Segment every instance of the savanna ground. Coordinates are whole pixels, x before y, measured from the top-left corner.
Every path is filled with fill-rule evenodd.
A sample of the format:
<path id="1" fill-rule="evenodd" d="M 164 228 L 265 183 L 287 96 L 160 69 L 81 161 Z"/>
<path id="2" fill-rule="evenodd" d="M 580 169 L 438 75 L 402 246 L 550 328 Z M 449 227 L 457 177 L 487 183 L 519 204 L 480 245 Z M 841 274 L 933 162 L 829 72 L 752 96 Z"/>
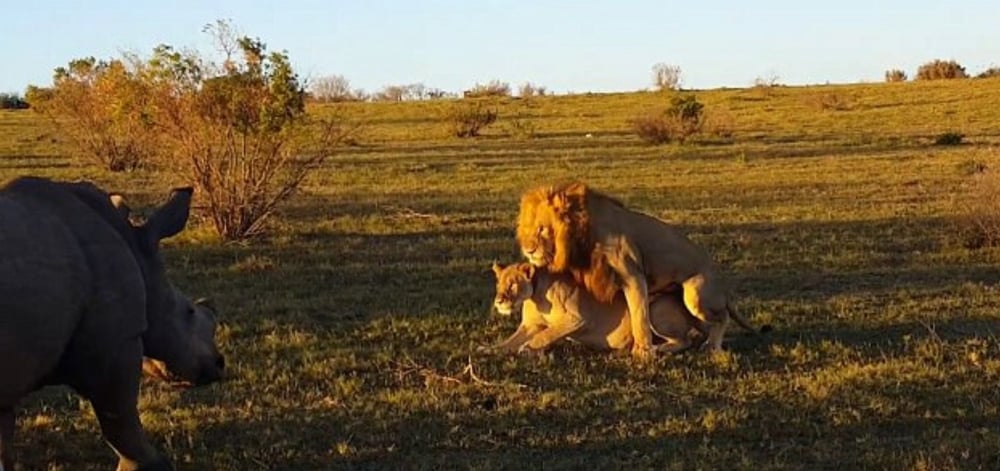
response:
<path id="1" fill-rule="evenodd" d="M 181 469 L 503 469 L 534 468 L 823 469 L 1000 469 L 1000 249 L 966 249 L 954 225 L 982 165 L 995 169 L 1000 158 L 1000 80 L 957 81 L 698 92 L 698 98 L 733 125 L 733 137 L 682 146 L 645 146 L 627 130 L 626 119 L 667 99 L 657 94 L 581 95 L 505 102 L 499 121 L 478 139 L 451 139 L 434 103 L 352 104 L 323 108 L 364 124 L 355 144 L 339 150 L 283 210 L 270 238 L 244 245 L 219 244 L 205 221 L 197 221 L 165 249 L 173 281 L 189 294 L 215 296 L 227 323 L 220 340 L 231 368 L 228 382 L 181 392 L 151 381 L 145 383 L 140 406 L 148 432 Z M 630 206 L 679 224 L 726 267 L 736 288 L 739 308 L 757 324 L 771 323 L 776 331 L 759 340 L 734 330 L 725 355 L 686 354 L 639 365 L 626 354 L 599 354 L 568 344 L 543 357 L 499 357 L 475 353 L 476 346 L 496 342 L 513 330 L 517 320 L 490 317 L 493 283 L 489 262 L 519 260 L 512 231 L 520 192 L 532 185 L 578 178 L 620 197 Z M 110 469 L 115 457 L 101 440 L 90 407 L 63 388 L 51 388 L 24 401 L 17 445 L 23 469 Z M 27 111 L 0 113 L 0 181 L 24 174 L 90 179 L 147 204 L 159 201 L 178 180 L 149 172 L 110 175 L 73 159 L 39 117 Z M 932 146 L 933 135 L 949 131 L 965 133 L 966 144 L 950 147 Z M 536 138 L 516 138 L 508 131 L 534 126 Z"/>

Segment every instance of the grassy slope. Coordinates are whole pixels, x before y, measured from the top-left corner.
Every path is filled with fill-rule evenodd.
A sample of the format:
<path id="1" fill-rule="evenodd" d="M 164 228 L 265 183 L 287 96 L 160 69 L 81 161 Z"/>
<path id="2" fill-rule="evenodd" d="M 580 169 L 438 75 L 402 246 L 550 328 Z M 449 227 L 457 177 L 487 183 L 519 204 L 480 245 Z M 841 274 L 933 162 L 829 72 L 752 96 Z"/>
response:
<path id="1" fill-rule="evenodd" d="M 143 418 L 152 435 L 182 469 L 477 468 L 638 467 L 732 469 L 844 467 L 961 469 L 1000 468 L 1000 347 L 998 343 L 1000 250 L 964 250 L 952 234 L 956 203 L 969 195 L 968 161 L 1000 166 L 1000 80 L 698 92 L 708 110 L 729 116 L 735 127 L 733 143 L 649 148 L 628 133 L 626 119 L 663 101 L 657 94 L 586 95 L 505 102 L 500 122 L 475 141 L 449 139 L 435 103 L 361 104 L 319 109 L 365 123 L 359 146 L 343 150 L 309 181 L 304 193 L 285 208 L 274 238 L 249 246 L 220 245 L 198 224 L 170 245 L 167 257 L 176 284 L 191 293 L 216 297 L 229 322 L 222 341 L 232 366 L 232 380 L 206 389 L 178 392 L 150 382 L 143 391 Z M 492 260 L 516 260 L 512 226 L 519 192 L 534 184 L 577 177 L 619 196 L 631 206 L 682 225 L 729 269 L 737 287 L 740 309 L 757 323 L 770 322 L 777 330 L 763 341 L 733 333 L 727 356 L 684 355 L 638 366 L 626 355 L 589 353 L 569 344 L 542 358 L 498 358 L 469 353 L 478 345 L 496 341 L 514 329 L 514 320 L 489 318 Z M 87 406 L 63 389 L 51 389 L 28 400 L 20 421 L 19 451 L 28 469 L 106 469 L 112 461 Z M 70 161 L 41 121 L 28 112 L 0 113 L 0 180 L 26 173 L 96 180 L 149 203 L 178 181 L 152 174 L 112 175 Z M 513 140 L 504 133 L 512 115 L 536 125 L 540 138 Z M 969 145 L 947 148 L 930 146 L 932 135 L 953 130 L 966 134 Z M 818 104 L 831 95 L 847 105 L 846 111 L 823 110 Z M 481 383 L 463 373 L 470 360 Z"/>

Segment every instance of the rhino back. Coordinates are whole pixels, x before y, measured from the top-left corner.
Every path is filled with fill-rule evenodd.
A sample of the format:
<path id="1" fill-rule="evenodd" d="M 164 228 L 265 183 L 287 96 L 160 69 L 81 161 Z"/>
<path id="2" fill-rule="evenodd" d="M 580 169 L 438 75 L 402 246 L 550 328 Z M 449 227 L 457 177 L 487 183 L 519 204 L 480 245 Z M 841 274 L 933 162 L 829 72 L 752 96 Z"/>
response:
<path id="1" fill-rule="evenodd" d="M 53 376 L 87 377 L 86 371 L 63 371 L 68 363 L 73 370 L 101 367 L 103 352 L 115 346 L 121 340 L 139 335 L 145 328 L 145 292 L 142 277 L 131 251 L 118 233 L 87 205 L 83 203 L 58 183 L 32 179 L 16 180 L 0 190 L 0 401 L 34 388 L 41 379 Z"/>

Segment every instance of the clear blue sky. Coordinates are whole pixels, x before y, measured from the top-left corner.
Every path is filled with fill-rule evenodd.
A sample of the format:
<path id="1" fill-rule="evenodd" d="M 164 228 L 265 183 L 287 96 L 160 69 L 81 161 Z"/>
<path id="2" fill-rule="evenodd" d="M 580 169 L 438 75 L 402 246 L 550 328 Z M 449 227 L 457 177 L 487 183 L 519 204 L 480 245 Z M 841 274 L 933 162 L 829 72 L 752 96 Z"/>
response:
<path id="1" fill-rule="evenodd" d="M 333 0 L 243 1 L 31 0 L 4 8 L 0 37 L 0 91 L 23 91 L 27 84 L 49 84 L 53 68 L 81 56 L 111 57 L 123 50 L 147 52 L 158 43 L 207 49 L 210 44 L 200 27 L 219 18 L 229 18 L 246 34 L 259 37 L 273 49 L 286 49 L 303 77 L 343 74 L 355 86 L 371 91 L 385 85 L 417 82 L 455 92 L 497 78 L 515 85 L 528 80 L 558 92 L 621 91 L 650 87 L 652 64 L 662 61 L 682 67 L 684 87 L 748 86 L 754 78 L 774 74 L 785 84 L 879 81 L 887 68 L 901 68 L 912 76 L 917 65 L 934 58 L 957 59 L 971 74 L 1000 63 L 1000 0 L 849 0 L 820 2 L 808 0 L 628 0 L 599 2 L 486 0 L 462 1 Z"/>

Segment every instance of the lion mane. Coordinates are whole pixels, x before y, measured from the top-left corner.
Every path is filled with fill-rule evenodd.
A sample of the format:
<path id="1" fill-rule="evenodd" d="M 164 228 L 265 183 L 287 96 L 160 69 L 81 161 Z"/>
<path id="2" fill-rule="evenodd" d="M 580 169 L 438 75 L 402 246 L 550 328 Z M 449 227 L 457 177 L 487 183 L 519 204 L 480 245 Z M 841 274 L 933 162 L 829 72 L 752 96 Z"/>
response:
<path id="1" fill-rule="evenodd" d="M 591 189 L 582 183 L 574 182 L 542 187 L 527 191 L 522 195 L 517 225 L 517 239 L 522 247 L 540 245 L 552 251 L 549 270 L 555 273 L 568 272 L 601 302 L 611 302 L 620 288 L 618 277 L 593 239 L 591 227 L 591 212 L 600 210 L 608 204 L 621 207 L 622 202 Z M 539 233 L 540 227 L 548 227 L 550 240 L 543 240 Z"/>

